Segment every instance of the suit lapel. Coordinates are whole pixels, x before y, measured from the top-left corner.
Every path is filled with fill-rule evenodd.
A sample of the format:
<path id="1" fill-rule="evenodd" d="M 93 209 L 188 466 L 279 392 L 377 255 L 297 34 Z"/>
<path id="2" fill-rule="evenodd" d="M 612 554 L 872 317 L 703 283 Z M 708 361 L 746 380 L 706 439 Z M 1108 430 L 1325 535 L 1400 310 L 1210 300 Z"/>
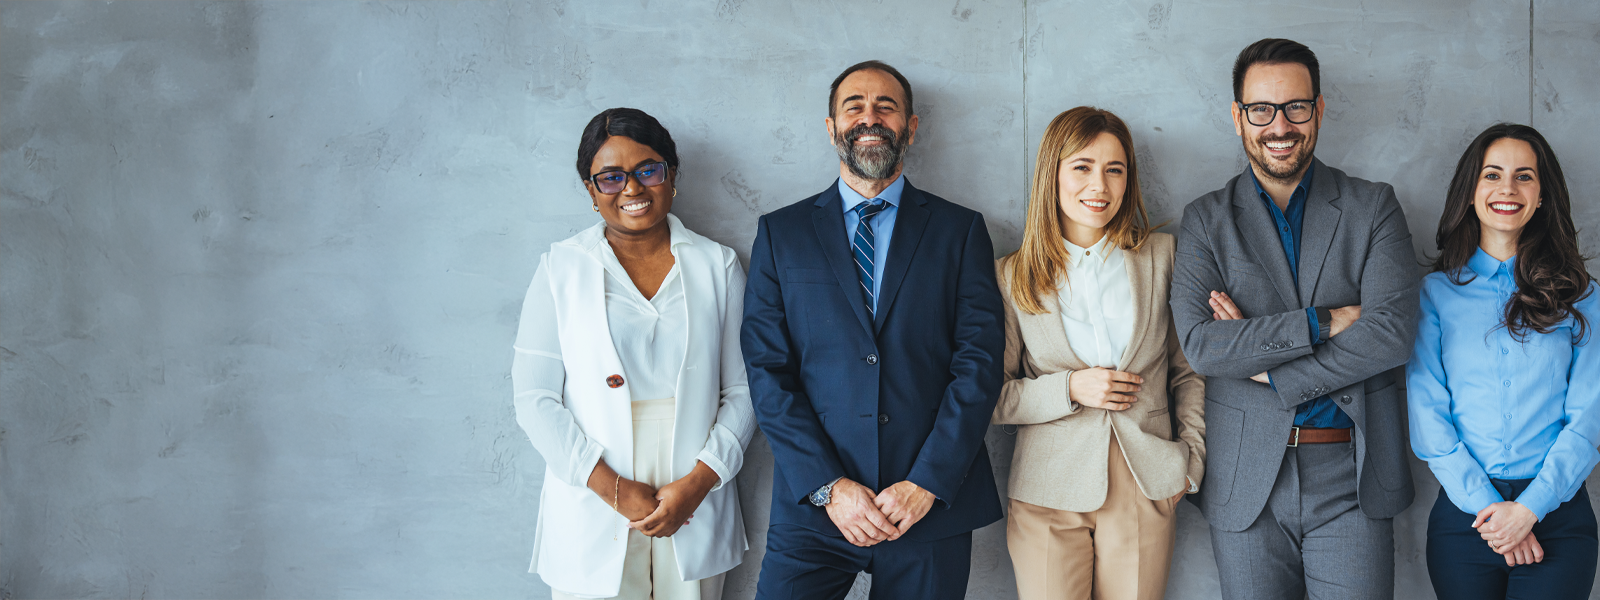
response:
<path id="1" fill-rule="evenodd" d="M 836 182 L 821 194 L 811 215 L 820 246 L 839 283 L 846 299 L 863 330 L 871 334 L 872 330 L 854 259 L 849 252 L 849 243 L 844 234 L 844 227 L 842 203 Z"/>
<path id="2" fill-rule="evenodd" d="M 1337 202 L 1339 195 L 1336 183 L 1330 175 L 1329 170 L 1317 161 L 1313 163 L 1313 186 L 1308 196 L 1302 223 L 1302 233 L 1299 256 L 1299 294 L 1306 304 L 1312 304 L 1317 283 L 1342 214 Z"/>
<path id="3" fill-rule="evenodd" d="M 1155 270 L 1153 265 L 1154 255 L 1147 243 L 1139 252 L 1124 251 L 1125 266 L 1130 283 L 1130 290 L 1134 303 L 1134 321 L 1131 336 L 1123 354 L 1117 364 L 1119 370 L 1127 371 L 1139 350 L 1140 342 L 1144 339 L 1150 323 L 1151 314 L 1166 302 L 1166 298 L 1156 298 L 1151 294 L 1155 287 L 1153 279 Z"/>
<path id="4" fill-rule="evenodd" d="M 1233 189 L 1234 215 L 1243 243 L 1256 263 L 1263 267 L 1287 308 L 1300 307 L 1294 276 L 1291 270 L 1274 220 L 1256 192 L 1250 173 L 1246 172 L 1237 178 Z"/>
<path id="5" fill-rule="evenodd" d="M 1020 310 L 1016 311 L 1021 331 L 1036 331 L 1041 338 L 1026 340 L 1030 344 L 1041 341 L 1044 352 L 1034 352 L 1035 361 L 1048 361 L 1055 364 L 1040 366 L 1062 368 L 1070 370 L 1085 370 L 1089 368 L 1073 351 L 1067 338 L 1059 308 L 1059 297 L 1053 294 L 1040 300 L 1047 312 L 1035 315 Z"/>
<path id="6" fill-rule="evenodd" d="M 903 189 L 894 227 L 879 293 L 873 331 L 880 331 L 885 321 L 885 317 L 892 308 L 899 289 L 905 278 L 931 214 L 925 206 L 927 199 L 907 180 Z"/>

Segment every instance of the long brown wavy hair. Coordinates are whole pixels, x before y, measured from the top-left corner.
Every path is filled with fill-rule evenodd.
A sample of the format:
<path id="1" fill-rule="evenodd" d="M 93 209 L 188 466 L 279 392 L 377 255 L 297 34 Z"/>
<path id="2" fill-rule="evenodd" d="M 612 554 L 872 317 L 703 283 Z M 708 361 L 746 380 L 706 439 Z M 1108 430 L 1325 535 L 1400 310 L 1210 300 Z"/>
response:
<path id="1" fill-rule="evenodd" d="M 1545 138 L 1534 128 L 1519 124 L 1499 123 L 1488 128 L 1473 140 L 1461 157 L 1447 195 L 1436 238 L 1439 255 L 1433 262 L 1432 271 L 1446 273 L 1454 284 L 1463 285 L 1472 280 L 1468 262 L 1480 246 L 1481 224 L 1473 203 L 1487 148 L 1501 138 L 1526 141 L 1533 149 L 1540 186 L 1540 205 L 1518 237 L 1515 267 L 1516 292 L 1507 303 L 1501 325 L 1519 342 L 1525 341 L 1530 331 L 1548 335 L 1569 316 L 1574 320 L 1574 340 L 1582 340 L 1589 326 L 1586 317 L 1574 305 L 1588 296 L 1592 279 L 1578 246 L 1577 231 L 1572 218 L 1569 191 L 1560 164 Z"/>
<path id="2" fill-rule="evenodd" d="M 1019 309 L 1030 314 L 1041 314 L 1047 312 L 1041 300 L 1054 295 L 1060 281 L 1066 274 L 1069 259 L 1060 222 L 1059 170 L 1061 162 L 1091 144 L 1102 133 L 1110 133 L 1119 140 L 1126 155 L 1127 185 L 1119 212 L 1106 224 L 1106 234 L 1118 247 L 1131 251 L 1137 250 L 1147 241 L 1152 230 L 1140 191 L 1137 162 L 1129 129 L 1121 119 L 1109 111 L 1091 107 L 1080 106 L 1061 113 L 1050 123 L 1040 143 L 1027 210 L 1022 244 L 1007 263 L 1009 290 Z"/>

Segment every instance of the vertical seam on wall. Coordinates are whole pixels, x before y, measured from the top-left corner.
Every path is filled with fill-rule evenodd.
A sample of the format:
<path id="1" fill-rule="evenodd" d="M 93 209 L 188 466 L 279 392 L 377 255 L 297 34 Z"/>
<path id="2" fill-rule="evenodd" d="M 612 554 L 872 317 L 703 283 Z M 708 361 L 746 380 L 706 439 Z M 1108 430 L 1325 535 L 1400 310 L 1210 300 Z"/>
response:
<path id="1" fill-rule="evenodd" d="M 1528 107 L 1529 113 L 1527 125 L 1533 126 L 1533 119 L 1535 100 L 1534 46 L 1534 31 L 1535 25 L 1534 18 L 1535 0 L 1529 0 L 1529 28 L 1528 33 L 1529 39 L 1528 46 L 1529 52 L 1528 67 L 1529 71 L 1528 80 Z"/>
<path id="2" fill-rule="evenodd" d="M 1022 152 L 1020 163 L 1024 166 L 1023 196 L 1024 200 L 1024 214 L 1026 214 L 1027 204 L 1031 198 L 1031 186 L 1029 169 L 1028 150 L 1029 146 L 1027 137 L 1029 129 L 1029 103 L 1027 93 L 1027 62 L 1029 50 L 1028 45 L 1028 23 L 1029 17 L 1027 0 L 1022 0 L 1023 22 L 1022 36 L 1020 40 L 1022 57 L 1021 68 L 1022 85 L 1021 92 L 1023 131 L 1021 138 Z"/>

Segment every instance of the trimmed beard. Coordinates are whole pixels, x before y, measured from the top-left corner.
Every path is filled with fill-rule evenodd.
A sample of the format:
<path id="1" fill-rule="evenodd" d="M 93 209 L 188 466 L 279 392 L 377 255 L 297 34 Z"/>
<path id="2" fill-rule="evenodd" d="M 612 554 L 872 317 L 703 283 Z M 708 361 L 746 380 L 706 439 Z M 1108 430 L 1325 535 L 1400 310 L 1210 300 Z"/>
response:
<path id="1" fill-rule="evenodd" d="M 1288 182 L 1298 173 L 1302 173 L 1311 160 L 1315 145 L 1315 140 L 1297 132 L 1288 135 L 1280 136 L 1264 136 L 1246 144 L 1245 150 L 1250 162 L 1270 178 L 1279 181 Z M 1266 154 L 1265 145 L 1269 142 L 1279 142 L 1282 141 L 1298 141 L 1296 152 L 1287 163 L 1272 160 Z"/>
<path id="2" fill-rule="evenodd" d="M 894 131 L 883 125 L 859 125 L 847 131 L 834 134 L 834 146 L 841 161 L 855 176 L 872 181 L 881 181 L 890 178 L 900 166 L 908 138 L 908 133 L 897 136 Z M 868 135 L 877 136 L 884 140 L 884 144 L 874 147 L 858 148 L 855 143 L 859 138 Z"/>

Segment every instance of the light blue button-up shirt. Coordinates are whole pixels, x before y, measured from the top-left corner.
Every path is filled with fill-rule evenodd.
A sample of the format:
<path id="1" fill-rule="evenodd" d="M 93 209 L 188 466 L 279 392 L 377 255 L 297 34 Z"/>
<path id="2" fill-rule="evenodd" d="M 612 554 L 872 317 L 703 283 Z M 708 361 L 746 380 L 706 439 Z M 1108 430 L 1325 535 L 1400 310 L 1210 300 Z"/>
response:
<path id="1" fill-rule="evenodd" d="M 874 235 L 873 261 L 874 265 L 873 284 L 873 311 L 877 311 L 877 300 L 881 295 L 882 280 L 900 201 L 906 182 L 905 175 L 901 175 L 887 188 L 876 197 L 886 202 L 886 207 L 871 219 L 871 223 Z M 860 218 L 853 210 L 857 205 L 871 201 L 847 185 L 841 178 L 837 184 L 843 203 L 845 234 L 847 243 L 853 240 Z"/>
<path id="2" fill-rule="evenodd" d="M 1591 326 L 1585 344 L 1574 344 L 1571 318 L 1548 335 L 1530 331 L 1525 342 L 1517 342 L 1501 324 L 1506 304 L 1516 289 L 1514 270 L 1516 258 L 1501 262 L 1479 249 L 1461 273 L 1465 285 L 1455 285 L 1445 273 L 1431 273 L 1422 281 L 1421 321 L 1407 372 L 1411 444 L 1416 455 L 1427 462 L 1455 506 L 1472 515 L 1503 498 L 1488 480 L 1535 479 L 1517 499 L 1540 519 L 1573 496 L 1600 459 L 1600 346 L 1593 342 L 1595 327 L 1600 325 L 1600 294 L 1592 283 L 1589 296 L 1575 305 Z"/>

